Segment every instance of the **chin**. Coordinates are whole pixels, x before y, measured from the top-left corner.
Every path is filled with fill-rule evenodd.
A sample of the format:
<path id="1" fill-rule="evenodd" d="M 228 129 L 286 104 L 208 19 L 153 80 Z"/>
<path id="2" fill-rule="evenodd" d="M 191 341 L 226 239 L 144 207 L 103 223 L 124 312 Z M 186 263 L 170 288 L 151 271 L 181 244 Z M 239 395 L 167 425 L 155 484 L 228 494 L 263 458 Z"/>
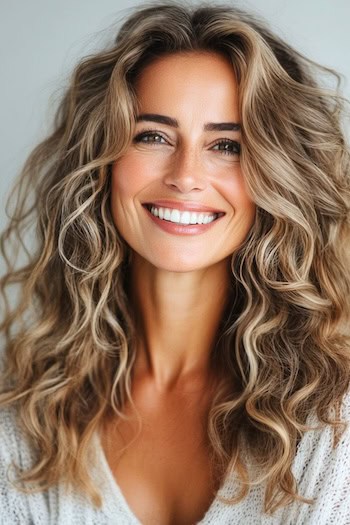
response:
<path id="1" fill-rule="evenodd" d="M 178 256 L 171 257 L 167 256 L 166 261 L 162 257 L 162 261 L 151 259 L 145 259 L 152 265 L 160 271 L 165 271 L 179 273 L 198 271 L 213 266 L 220 261 L 206 261 L 198 255 L 196 257 L 195 255 L 188 257 L 182 256 L 176 255 Z"/>
<path id="2" fill-rule="evenodd" d="M 186 263 L 181 264 L 177 263 L 177 264 L 173 263 L 175 264 L 161 265 L 155 265 L 156 268 L 160 271 L 164 271 L 178 273 L 182 273 L 191 272 L 205 268 L 205 266 L 200 266 L 193 263 L 192 264 Z"/>

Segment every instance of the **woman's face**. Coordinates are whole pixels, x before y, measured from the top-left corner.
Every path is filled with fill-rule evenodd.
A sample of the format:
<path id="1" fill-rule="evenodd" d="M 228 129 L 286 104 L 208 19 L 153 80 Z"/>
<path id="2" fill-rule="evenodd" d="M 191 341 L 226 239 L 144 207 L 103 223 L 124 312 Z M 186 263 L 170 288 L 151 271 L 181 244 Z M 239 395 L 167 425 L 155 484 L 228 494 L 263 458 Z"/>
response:
<path id="1" fill-rule="evenodd" d="M 255 205 L 248 195 L 241 170 L 239 151 L 240 143 L 238 95 L 236 80 L 232 68 L 224 58 L 217 54 L 193 52 L 189 54 L 178 54 L 160 58 L 146 67 L 139 77 L 136 87 L 136 93 L 139 104 L 139 113 L 132 142 L 125 154 L 114 163 L 112 173 L 111 210 L 116 227 L 133 251 L 159 269 L 180 272 L 206 268 L 227 259 L 245 239 L 252 225 L 255 215 Z"/>

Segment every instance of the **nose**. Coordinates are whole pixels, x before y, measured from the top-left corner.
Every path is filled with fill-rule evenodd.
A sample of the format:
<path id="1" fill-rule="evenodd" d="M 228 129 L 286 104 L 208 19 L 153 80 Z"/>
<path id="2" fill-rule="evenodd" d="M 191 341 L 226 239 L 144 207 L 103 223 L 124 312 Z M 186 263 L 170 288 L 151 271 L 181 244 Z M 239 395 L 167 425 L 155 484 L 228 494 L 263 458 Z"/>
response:
<path id="1" fill-rule="evenodd" d="M 197 152 L 192 148 L 188 148 L 185 150 L 179 150 L 177 155 L 172 160 L 171 164 L 167 168 L 166 173 L 163 179 L 164 183 L 173 190 L 183 193 L 187 193 L 193 191 L 202 191 L 206 188 L 208 183 L 205 172 L 205 168 Z"/>

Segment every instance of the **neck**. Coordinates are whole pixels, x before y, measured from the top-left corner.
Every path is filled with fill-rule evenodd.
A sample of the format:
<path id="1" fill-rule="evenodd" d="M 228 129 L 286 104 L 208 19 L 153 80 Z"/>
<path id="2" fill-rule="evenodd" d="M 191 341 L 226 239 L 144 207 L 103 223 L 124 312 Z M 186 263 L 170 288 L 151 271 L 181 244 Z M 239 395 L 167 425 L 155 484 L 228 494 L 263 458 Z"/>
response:
<path id="1" fill-rule="evenodd" d="M 159 391 L 170 391 L 188 384 L 193 388 L 205 385 L 213 372 L 210 365 L 211 352 L 215 343 L 218 329 L 227 302 L 230 274 L 227 259 L 207 268 L 191 272 L 171 272 L 157 268 L 135 253 L 131 265 L 132 283 L 131 296 L 137 324 L 138 340 L 136 361 L 134 367 L 134 377 L 150 380 Z"/>

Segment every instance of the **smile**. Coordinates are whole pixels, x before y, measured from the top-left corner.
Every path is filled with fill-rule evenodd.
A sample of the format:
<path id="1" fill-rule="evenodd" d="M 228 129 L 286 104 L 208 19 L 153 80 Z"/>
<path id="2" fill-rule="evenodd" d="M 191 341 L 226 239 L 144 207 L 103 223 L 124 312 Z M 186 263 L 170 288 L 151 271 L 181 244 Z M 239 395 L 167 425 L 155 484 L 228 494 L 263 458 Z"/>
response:
<path id="1" fill-rule="evenodd" d="M 186 210 L 179 210 L 174 208 L 168 209 L 170 208 L 157 207 L 151 204 L 145 204 L 143 206 L 151 220 L 161 229 L 169 234 L 184 236 L 202 234 L 213 227 L 226 213 L 201 212 L 197 212 Z"/>
<path id="2" fill-rule="evenodd" d="M 172 209 L 147 205 L 147 209 L 150 211 L 153 216 L 157 217 L 162 220 L 168 221 L 176 224 L 187 225 L 203 224 L 207 224 L 217 219 L 219 215 L 218 213 L 188 211 Z"/>

